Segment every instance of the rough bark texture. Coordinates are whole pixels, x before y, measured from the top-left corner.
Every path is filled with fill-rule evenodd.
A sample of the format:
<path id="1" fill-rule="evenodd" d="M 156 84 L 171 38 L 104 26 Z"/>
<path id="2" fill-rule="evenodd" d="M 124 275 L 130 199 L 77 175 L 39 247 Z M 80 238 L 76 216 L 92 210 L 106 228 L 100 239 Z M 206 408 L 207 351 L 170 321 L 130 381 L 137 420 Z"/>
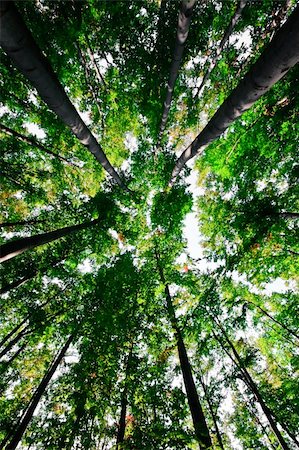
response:
<path id="1" fill-rule="evenodd" d="M 52 364 L 48 371 L 44 376 L 41 382 L 33 396 L 28 406 L 20 420 L 14 433 L 14 435 L 7 446 L 4 448 L 7 450 L 15 450 L 21 440 L 24 433 L 31 419 L 38 404 L 58 366 L 63 358 L 73 339 L 73 335 L 71 335 L 65 344 Z"/>
<path id="2" fill-rule="evenodd" d="M 53 71 L 49 62 L 39 49 L 25 23 L 14 5 L 11 1 L 2 0 L 0 4 L 0 24 L 1 28 L 0 43 L 4 50 L 13 61 L 16 66 L 37 90 L 39 94 L 53 112 L 55 112 L 60 118 L 72 131 L 82 144 L 85 145 L 110 175 L 121 187 L 126 188 L 119 176 L 111 165 L 101 147 L 91 132 L 85 124 L 66 94 L 62 86 Z"/>
<path id="3" fill-rule="evenodd" d="M 215 57 L 211 61 L 207 70 L 204 75 L 203 79 L 195 94 L 194 98 L 198 96 L 209 78 L 212 71 L 216 65 L 219 58 L 236 24 L 242 14 L 242 12 L 248 0 L 240 0 L 237 6 L 235 13 L 230 22 L 220 43 L 218 48 L 217 48 Z"/>
<path id="4" fill-rule="evenodd" d="M 77 225 L 65 227 L 54 231 L 32 236 L 14 240 L 0 246 L 0 262 L 3 262 L 12 258 L 20 254 L 29 249 L 48 243 L 77 231 L 88 228 L 100 222 L 97 220 L 92 220 L 94 221 L 87 222 Z"/>
<path id="5" fill-rule="evenodd" d="M 188 357 L 185 345 L 182 336 L 181 331 L 178 326 L 169 290 L 169 286 L 166 282 L 163 271 L 159 261 L 159 256 L 156 250 L 155 252 L 156 260 L 161 280 L 164 285 L 167 308 L 169 315 L 169 317 L 176 335 L 180 364 L 183 377 L 189 406 L 195 431 L 195 434 L 198 441 L 200 450 L 203 450 L 212 448 L 212 444 L 205 417 L 201 406 L 196 387 L 193 377 L 192 370 Z"/>
<path id="6" fill-rule="evenodd" d="M 205 147 L 216 139 L 239 117 L 246 111 L 266 92 L 278 81 L 299 61 L 299 4 L 287 21 L 281 28 L 243 79 L 224 102 L 203 130 L 187 148 L 178 159 L 173 170 L 170 185 L 172 185 L 186 162 L 204 150 Z"/>
<path id="7" fill-rule="evenodd" d="M 182 58 L 184 50 L 186 40 L 188 35 L 192 12 L 196 0 L 183 0 L 181 6 L 179 13 L 178 22 L 177 35 L 175 45 L 173 58 L 170 70 L 170 74 L 168 82 L 167 89 L 166 99 L 164 103 L 164 108 L 160 128 L 159 137 L 159 141 L 165 128 L 171 104 L 172 97 L 174 88 Z"/>

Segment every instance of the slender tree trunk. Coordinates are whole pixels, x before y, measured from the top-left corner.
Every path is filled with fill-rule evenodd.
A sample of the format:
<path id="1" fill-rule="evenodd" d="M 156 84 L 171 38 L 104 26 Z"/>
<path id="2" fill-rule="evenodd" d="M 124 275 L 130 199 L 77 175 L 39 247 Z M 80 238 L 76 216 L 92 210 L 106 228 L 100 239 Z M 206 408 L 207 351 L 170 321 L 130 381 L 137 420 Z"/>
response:
<path id="1" fill-rule="evenodd" d="M 6 362 L 4 363 L 6 367 L 9 367 L 13 361 L 17 358 L 22 351 L 26 348 L 27 344 L 28 343 L 24 343 L 11 357 L 8 361 L 4 361 Z"/>
<path id="2" fill-rule="evenodd" d="M 28 315 L 25 319 L 18 324 L 2 339 L 0 343 L 0 347 L 4 347 L 3 346 L 18 330 L 25 324 L 28 319 Z"/>
<path id="3" fill-rule="evenodd" d="M 236 8 L 234 15 L 231 20 L 227 29 L 226 30 L 224 35 L 216 51 L 216 55 L 211 61 L 207 70 L 204 75 L 203 79 L 194 97 L 195 98 L 198 96 L 209 78 L 212 71 L 216 65 L 221 54 L 237 22 L 241 16 L 244 8 L 248 0 L 240 0 Z"/>
<path id="4" fill-rule="evenodd" d="M 110 175 L 122 188 L 126 188 L 119 176 L 111 165 L 101 147 L 82 119 L 66 94 L 64 89 L 54 73 L 49 62 L 39 49 L 13 2 L 6 0 L 2 0 L 0 4 L 0 21 L 1 31 L 0 42 L 4 50 L 23 74 L 29 80 L 52 111 L 58 115 L 64 124 L 68 126 L 83 145 L 85 145 Z"/>
<path id="5" fill-rule="evenodd" d="M 50 367 L 48 371 L 44 376 L 40 384 L 34 394 L 28 406 L 20 419 L 12 438 L 6 447 L 5 446 L 6 450 L 15 450 L 20 442 L 25 431 L 28 425 L 31 420 L 35 410 L 51 379 L 66 353 L 73 339 L 74 335 L 71 335 L 68 339 L 55 359 Z"/>
<path id="6" fill-rule="evenodd" d="M 184 50 L 186 40 L 188 35 L 192 12 L 196 0 L 183 0 L 181 4 L 181 8 L 179 12 L 177 33 L 173 57 L 168 81 L 166 99 L 164 103 L 164 108 L 161 121 L 159 135 L 159 142 L 164 131 L 169 113 L 174 88 L 175 84 L 178 74 Z"/>
<path id="7" fill-rule="evenodd" d="M 117 434 L 116 445 L 116 450 L 120 449 L 119 448 L 119 444 L 121 444 L 124 440 L 125 431 L 126 425 L 126 420 L 127 400 L 127 390 L 125 386 L 123 393 L 122 392 L 121 405 L 121 409 L 119 425 Z"/>
<path id="8" fill-rule="evenodd" d="M 247 300 L 246 299 L 246 303 L 248 303 L 256 307 L 257 308 L 265 315 L 289 333 L 299 340 L 299 336 L 285 325 L 276 319 L 265 310 L 258 305 L 251 301 Z"/>
<path id="9" fill-rule="evenodd" d="M 155 251 L 156 260 L 161 281 L 164 285 L 167 308 L 170 320 L 176 336 L 180 363 L 189 406 L 197 439 L 201 450 L 212 448 L 212 443 L 206 421 L 200 402 L 193 376 L 185 345 L 182 336 L 181 331 L 178 326 L 169 290 L 169 287 L 165 279 L 164 274 L 157 251 Z"/>
<path id="10" fill-rule="evenodd" d="M 215 324 L 219 327 L 227 343 L 233 352 L 234 358 L 231 358 L 230 352 L 226 352 L 239 369 L 245 383 L 254 395 L 261 408 L 267 419 L 280 445 L 283 450 L 290 450 L 290 449 L 284 438 L 279 430 L 275 421 L 273 418 L 272 412 L 266 404 L 262 396 L 259 391 L 257 386 L 246 368 L 241 358 L 238 353 L 233 344 L 230 340 L 227 334 L 221 325 L 217 320 L 214 320 Z M 213 331 L 213 335 L 223 348 L 224 347 L 221 341 Z"/>
<path id="11" fill-rule="evenodd" d="M 43 245 L 53 241 L 77 231 L 91 227 L 99 223 L 99 220 L 92 220 L 94 221 L 84 223 L 77 225 L 65 227 L 54 231 L 32 236 L 14 240 L 0 246 L 0 262 L 3 262 L 37 246 Z"/>
<path id="12" fill-rule="evenodd" d="M 12 136 L 21 141 L 37 148 L 41 151 L 46 153 L 53 157 L 60 159 L 60 160 L 65 162 L 70 165 L 78 167 L 80 167 L 60 155 L 50 150 L 41 143 L 37 141 L 31 137 L 26 136 L 8 127 L 1 123 L 0 124 L 0 130 L 9 135 Z"/>
<path id="13" fill-rule="evenodd" d="M 177 160 L 171 176 L 170 185 L 174 184 L 176 178 L 187 161 L 202 152 L 207 145 L 222 135 L 225 130 L 239 117 L 246 111 L 266 92 L 278 81 L 299 61 L 299 4 L 286 22 L 276 34 L 273 39 L 265 49 L 262 54 L 248 72 L 240 83 L 223 103 L 203 130 Z"/>
<path id="14" fill-rule="evenodd" d="M 203 380 L 202 376 L 200 376 L 199 379 L 201 385 L 203 389 L 205 396 L 210 412 L 214 425 L 216 433 L 217 439 L 219 446 L 222 450 L 225 450 L 223 442 L 220 431 L 218 426 L 217 417 L 214 411 L 213 405 L 212 405 L 207 388 Z"/>
<path id="15" fill-rule="evenodd" d="M 0 353 L 0 358 L 1 358 L 7 354 L 13 347 L 15 345 L 26 335 L 30 333 L 29 326 L 27 326 L 17 334 L 4 348 Z"/>
<path id="16" fill-rule="evenodd" d="M 100 84 L 104 85 L 106 88 L 106 83 L 103 77 L 102 76 L 96 60 L 94 57 L 91 47 L 89 39 L 86 33 L 85 38 L 87 46 L 87 50 L 88 56 L 94 68 L 94 70 L 96 74 L 96 76 Z"/>
<path id="17" fill-rule="evenodd" d="M 116 450 L 120 449 L 119 448 L 119 444 L 121 444 L 124 440 L 126 424 L 127 407 L 128 403 L 127 394 L 127 387 L 128 377 L 130 370 L 133 351 L 133 346 L 134 344 L 132 342 L 129 354 L 127 360 L 125 373 L 124 388 L 121 398 L 121 410 L 119 423 L 116 441 Z"/>

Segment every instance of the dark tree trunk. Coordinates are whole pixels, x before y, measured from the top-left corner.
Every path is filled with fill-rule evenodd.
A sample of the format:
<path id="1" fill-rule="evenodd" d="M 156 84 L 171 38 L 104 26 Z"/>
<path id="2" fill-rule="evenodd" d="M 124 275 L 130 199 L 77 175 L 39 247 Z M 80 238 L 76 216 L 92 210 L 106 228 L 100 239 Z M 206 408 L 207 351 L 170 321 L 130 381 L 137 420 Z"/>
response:
<path id="1" fill-rule="evenodd" d="M 65 162 L 70 165 L 78 167 L 80 167 L 60 155 L 50 150 L 41 143 L 36 141 L 36 140 L 31 137 L 26 136 L 0 123 L 0 130 L 11 136 L 15 137 L 23 142 L 28 144 L 37 148 L 41 151 L 46 153 L 53 157 L 57 158 Z"/>
<path id="2" fill-rule="evenodd" d="M 205 396 L 209 409 L 214 425 L 219 446 L 222 450 L 225 450 L 220 431 L 218 426 L 217 417 L 214 411 L 214 408 L 210 399 L 209 393 L 207 387 L 204 382 L 202 376 L 200 376 L 199 379 L 201 385 L 203 389 Z"/>
<path id="3" fill-rule="evenodd" d="M 53 241 L 77 231 L 88 228 L 94 225 L 99 223 L 99 220 L 95 220 L 77 225 L 65 227 L 54 231 L 32 236 L 14 240 L 0 246 L 0 262 L 3 262 L 20 254 L 27 250 L 31 249 L 37 246 L 43 245 Z"/>
<path id="4" fill-rule="evenodd" d="M 121 410 L 119 423 L 116 441 L 116 450 L 120 449 L 119 448 L 119 444 L 121 444 L 124 440 L 126 424 L 127 407 L 128 403 L 127 394 L 127 388 L 128 378 L 131 366 L 133 350 L 133 344 L 132 342 L 129 354 L 127 360 L 125 374 L 124 387 L 121 398 Z"/>
<path id="5" fill-rule="evenodd" d="M 4 344 L 20 329 L 26 322 L 28 319 L 28 315 L 26 318 L 17 325 L 4 337 L 0 343 L 0 347 L 3 347 Z"/>
<path id="6" fill-rule="evenodd" d="M 225 130 L 239 117 L 246 111 L 265 93 L 291 69 L 299 60 L 299 4 L 287 21 L 281 28 L 243 79 L 223 103 L 203 130 L 177 160 L 171 176 L 170 185 L 174 183 L 176 178 L 187 161 L 202 152 L 207 145 L 222 135 Z"/>
<path id="7" fill-rule="evenodd" d="M 290 448 L 279 430 L 275 421 L 273 418 L 273 414 L 266 404 L 258 388 L 245 366 L 241 358 L 238 353 L 233 344 L 230 340 L 227 334 L 221 325 L 217 320 L 214 320 L 215 324 L 219 327 L 227 343 L 233 352 L 234 358 L 231 357 L 230 353 L 224 347 L 221 341 L 213 331 L 214 336 L 228 355 L 237 366 L 243 379 L 245 383 L 254 395 L 261 408 L 267 419 L 282 449 L 286 450 L 290 450 Z"/>
<path id="8" fill-rule="evenodd" d="M 207 70 L 204 75 L 203 79 L 194 97 L 195 99 L 199 95 L 204 86 L 209 78 L 212 71 L 216 65 L 219 58 L 237 22 L 241 16 L 244 8 L 248 0 L 240 0 L 236 8 L 234 15 L 231 20 L 227 29 L 226 30 L 224 35 L 216 51 L 216 55 L 211 61 Z"/>
<path id="9" fill-rule="evenodd" d="M 281 322 L 276 319 L 272 316 L 265 310 L 258 305 L 251 301 L 247 300 L 246 299 L 246 303 L 248 303 L 259 309 L 261 312 L 285 330 L 290 334 L 299 340 L 299 335 L 298 335 Z"/>
<path id="10" fill-rule="evenodd" d="M 13 347 L 15 345 L 26 335 L 30 333 L 30 330 L 28 326 L 27 326 L 17 334 L 4 348 L 0 353 L 0 358 L 1 358 L 7 354 Z"/>
<path id="11" fill-rule="evenodd" d="M 169 287 L 165 279 L 164 274 L 157 251 L 155 250 L 156 259 L 161 281 L 164 285 L 167 308 L 170 320 L 176 336 L 180 363 L 189 406 L 197 439 L 201 450 L 212 448 L 212 443 L 206 421 L 200 402 L 195 383 L 193 378 L 192 369 L 188 357 L 185 345 L 182 336 L 181 331 L 178 326 L 169 290 Z"/>
<path id="12" fill-rule="evenodd" d="M 125 431 L 126 425 L 126 420 L 127 400 L 127 393 L 126 386 L 122 394 L 121 403 L 121 409 L 119 425 L 117 434 L 116 445 L 116 449 L 118 450 L 119 448 L 119 444 L 121 444 L 124 440 Z"/>
<path id="13" fill-rule="evenodd" d="M 89 39 L 87 35 L 85 35 L 86 42 L 87 46 L 87 50 L 88 56 L 93 66 L 94 70 L 96 74 L 96 78 L 98 79 L 99 83 L 105 86 L 106 88 L 106 84 L 104 79 L 101 74 L 99 67 L 95 58 L 94 57 L 91 47 Z"/>
<path id="14" fill-rule="evenodd" d="M 83 121 L 66 94 L 64 89 L 55 75 L 49 62 L 39 49 L 32 36 L 12 1 L 2 0 L 0 6 L 1 44 L 4 50 L 23 74 L 32 84 L 37 90 L 39 94 L 53 112 L 68 126 L 83 145 L 85 145 L 110 175 L 121 187 L 126 188 L 119 176 L 111 165 L 101 147 L 93 135 Z"/>
<path id="15" fill-rule="evenodd" d="M 188 35 L 192 12 L 196 0 L 183 0 L 181 6 L 179 13 L 177 33 L 173 57 L 167 86 L 167 90 L 166 99 L 164 103 L 164 108 L 161 121 L 159 135 L 159 140 L 160 140 L 165 128 L 170 109 L 173 92 L 175 84 L 178 74 L 184 50 L 186 40 Z"/>
<path id="16" fill-rule="evenodd" d="M 71 335 L 55 359 L 50 367 L 48 371 L 44 376 L 40 384 L 34 394 L 28 406 L 20 419 L 13 436 L 8 444 L 5 448 L 8 450 L 15 450 L 20 442 L 25 431 L 28 425 L 31 420 L 35 410 L 38 404 L 58 366 L 62 360 L 72 341 L 74 336 Z"/>

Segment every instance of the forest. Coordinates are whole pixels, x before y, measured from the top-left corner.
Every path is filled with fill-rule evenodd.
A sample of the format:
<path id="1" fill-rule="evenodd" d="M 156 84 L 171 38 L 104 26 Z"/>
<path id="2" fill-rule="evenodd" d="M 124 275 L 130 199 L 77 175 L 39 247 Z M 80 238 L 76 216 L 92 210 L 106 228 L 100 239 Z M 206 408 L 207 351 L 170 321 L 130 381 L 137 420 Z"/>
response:
<path id="1" fill-rule="evenodd" d="M 299 33 L 299 2 L 293 0 L 0 0 L 0 126 L 1 150 L 0 273 L 0 449 L 63 450 L 280 450 L 299 450 L 299 340 L 298 263 Z"/>

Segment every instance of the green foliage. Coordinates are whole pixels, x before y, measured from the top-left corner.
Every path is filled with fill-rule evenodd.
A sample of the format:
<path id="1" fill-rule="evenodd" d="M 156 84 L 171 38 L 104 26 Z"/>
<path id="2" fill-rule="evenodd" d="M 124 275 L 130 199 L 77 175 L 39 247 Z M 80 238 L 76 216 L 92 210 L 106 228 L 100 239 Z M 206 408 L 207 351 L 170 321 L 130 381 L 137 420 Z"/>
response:
<path id="1" fill-rule="evenodd" d="M 179 183 L 170 188 L 169 181 L 177 155 L 194 139 L 260 53 L 287 13 L 284 0 L 248 3 L 200 96 L 194 92 L 212 59 L 235 10 L 236 1 L 196 2 L 165 134 L 159 147 L 157 141 L 176 33 L 179 3 L 171 1 L 44 1 L 15 3 L 66 91 L 129 189 L 124 191 L 107 177 L 99 164 L 53 114 L 2 51 L 0 61 L 1 214 L 1 244 L 93 221 L 93 225 L 20 254 L 1 265 L 0 338 L 0 446 L 22 417 L 42 379 L 69 336 L 74 333 L 73 342 L 48 385 L 21 441 L 22 448 L 49 449 L 115 449 L 122 408 L 126 404 L 124 438 L 117 449 L 198 449 L 177 349 L 178 329 L 183 337 L 200 402 L 209 428 L 214 449 L 239 447 L 249 449 L 277 448 L 278 440 L 252 387 L 253 383 L 291 450 L 298 440 L 298 298 L 294 288 L 298 271 L 298 165 L 296 159 L 298 150 L 299 68 L 295 67 L 216 141 L 209 145 L 195 163 L 200 194 L 192 196 L 186 182 L 190 169 L 183 169 Z M 196 208 L 202 252 L 197 260 L 190 257 L 184 227 L 192 208 Z M 245 34 L 251 38 L 250 48 L 233 43 Z M 166 284 L 170 289 L 172 313 L 165 295 Z M 246 371 L 253 381 L 248 383 Z"/>

